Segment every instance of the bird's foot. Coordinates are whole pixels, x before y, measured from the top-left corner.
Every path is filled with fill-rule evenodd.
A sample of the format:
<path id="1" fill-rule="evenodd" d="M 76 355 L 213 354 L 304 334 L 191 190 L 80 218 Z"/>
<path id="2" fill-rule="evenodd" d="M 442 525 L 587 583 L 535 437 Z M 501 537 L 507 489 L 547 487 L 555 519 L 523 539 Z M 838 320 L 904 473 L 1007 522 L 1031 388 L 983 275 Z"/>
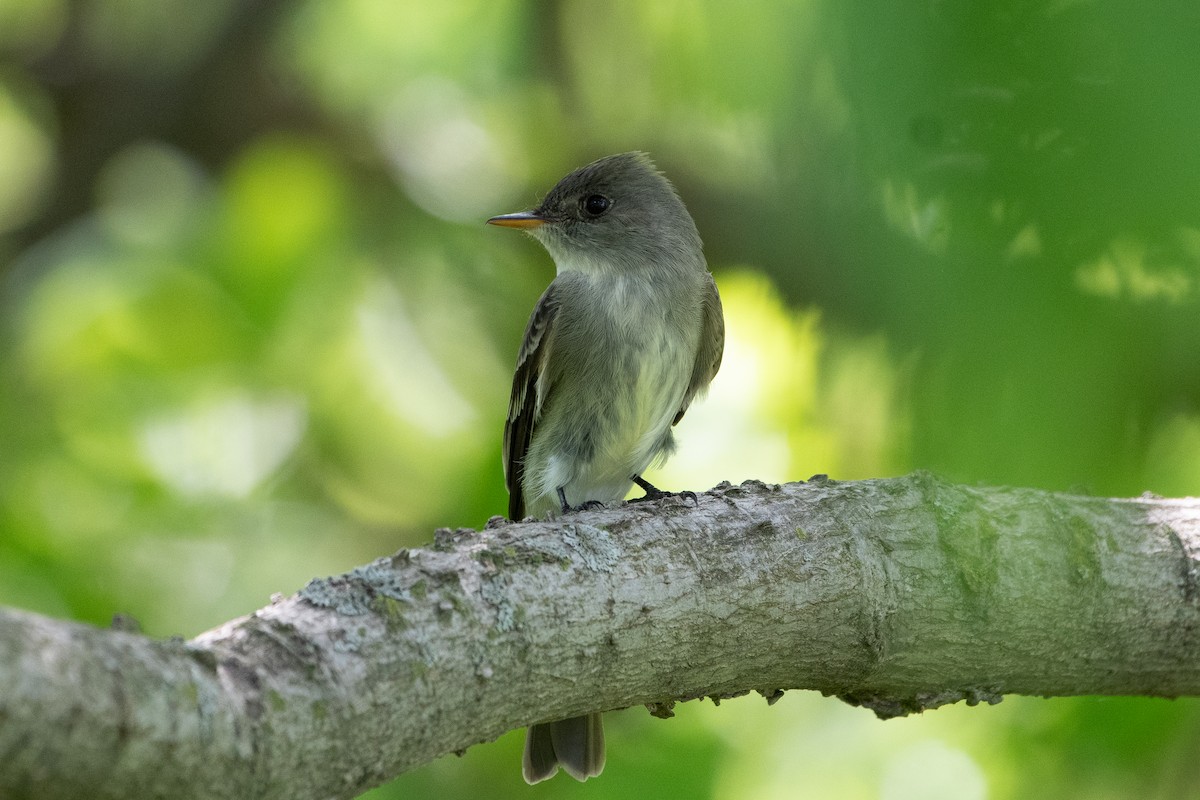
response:
<path id="1" fill-rule="evenodd" d="M 600 501 L 592 500 L 588 500 L 577 506 L 570 506 L 566 499 L 564 488 L 558 486 L 557 493 L 563 514 L 580 511 L 593 510 L 598 508 L 602 508 L 604 504 Z"/>
<path id="2" fill-rule="evenodd" d="M 695 492 L 686 490 L 681 492 L 672 492 L 661 490 L 651 484 L 639 475 L 632 476 L 633 482 L 641 488 L 646 494 L 640 498 L 633 498 L 628 502 L 641 502 L 657 500 L 676 496 L 691 500 L 694 505 L 698 507 L 698 499 Z"/>

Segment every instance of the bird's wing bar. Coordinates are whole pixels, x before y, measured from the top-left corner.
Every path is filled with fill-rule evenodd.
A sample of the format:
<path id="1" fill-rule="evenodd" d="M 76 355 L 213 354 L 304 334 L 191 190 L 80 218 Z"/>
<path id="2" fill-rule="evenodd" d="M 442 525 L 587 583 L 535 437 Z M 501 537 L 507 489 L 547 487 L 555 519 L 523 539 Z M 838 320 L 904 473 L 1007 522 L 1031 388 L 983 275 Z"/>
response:
<path id="1" fill-rule="evenodd" d="M 721 300 L 711 273 L 707 278 L 706 290 L 703 299 L 702 329 L 697 354 L 690 381 L 679 409 L 671 424 L 676 426 L 683 417 L 693 399 L 705 390 L 718 371 L 722 360 L 725 335 L 723 314 Z"/>
<path id="2" fill-rule="evenodd" d="M 509 493 L 509 519 L 521 520 L 525 513 L 523 491 L 524 461 L 534 429 L 541 414 L 544 398 L 540 395 L 544 388 L 539 386 L 553 338 L 553 324 L 559 308 L 553 282 L 540 298 L 529 320 L 518 355 L 503 443 L 503 460 L 506 485 Z"/>

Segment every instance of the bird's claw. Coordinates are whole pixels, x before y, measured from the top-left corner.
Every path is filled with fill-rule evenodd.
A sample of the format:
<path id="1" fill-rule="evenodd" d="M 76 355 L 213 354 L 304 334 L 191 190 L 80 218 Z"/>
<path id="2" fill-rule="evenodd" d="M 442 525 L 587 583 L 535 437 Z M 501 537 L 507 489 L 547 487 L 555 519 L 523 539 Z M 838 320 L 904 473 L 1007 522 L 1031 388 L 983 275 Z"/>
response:
<path id="1" fill-rule="evenodd" d="M 600 501 L 594 500 L 587 500 L 577 506 L 571 506 L 567 501 L 565 495 L 565 491 L 563 487 L 558 487 L 557 492 L 563 514 L 574 512 L 598 509 L 603 507 L 604 504 Z"/>
<path id="2" fill-rule="evenodd" d="M 641 502 L 658 500 L 669 497 L 679 497 L 691 500 L 694 506 L 698 507 L 698 499 L 695 492 L 688 490 L 677 492 L 673 492 L 661 490 L 651 484 L 640 476 L 634 476 L 633 480 L 635 484 L 642 488 L 645 493 L 643 497 L 631 499 L 629 502 Z"/>

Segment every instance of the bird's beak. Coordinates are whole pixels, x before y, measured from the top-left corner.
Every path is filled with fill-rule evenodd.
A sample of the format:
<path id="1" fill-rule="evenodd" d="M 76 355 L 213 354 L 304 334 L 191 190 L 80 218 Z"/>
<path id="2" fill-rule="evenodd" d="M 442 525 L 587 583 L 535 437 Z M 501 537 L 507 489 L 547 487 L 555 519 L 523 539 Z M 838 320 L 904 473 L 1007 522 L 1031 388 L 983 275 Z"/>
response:
<path id="1" fill-rule="evenodd" d="M 547 223 L 547 219 L 533 212 L 519 212 L 493 217 L 487 220 L 487 224 L 520 229 L 531 229 L 539 227 Z"/>

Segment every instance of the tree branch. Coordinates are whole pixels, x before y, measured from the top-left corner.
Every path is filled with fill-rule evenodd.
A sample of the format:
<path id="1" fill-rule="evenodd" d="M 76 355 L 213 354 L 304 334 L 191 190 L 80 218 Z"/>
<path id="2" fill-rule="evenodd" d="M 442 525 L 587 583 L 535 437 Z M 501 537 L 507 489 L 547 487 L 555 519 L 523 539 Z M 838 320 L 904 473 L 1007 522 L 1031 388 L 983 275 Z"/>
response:
<path id="1" fill-rule="evenodd" d="M 919 473 L 905 478 L 843 483 L 721 486 L 699 497 L 698 508 L 679 498 L 578 513 L 555 522 L 497 523 L 482 532 L 440 530 L 432 547 L 405 551 L 328 580 L 186 642 L 97 629 L 12 610 L 0 613 L 0 797 L 347 798 L 406 770 L 535 721 L 644 704 L 665 715 L 676 700 L 758 691 L 771 699 L 787 688 L 816 689 L 892 716 L 959 700 L 996 702 L 1007 693 L 1042 695 L 1123 694 L 1166 696 L 1200 694 L 1200 593 L 1197 589 L 1200 500 L 1109 500 L 1022 490 L 961 487 Z"/>

